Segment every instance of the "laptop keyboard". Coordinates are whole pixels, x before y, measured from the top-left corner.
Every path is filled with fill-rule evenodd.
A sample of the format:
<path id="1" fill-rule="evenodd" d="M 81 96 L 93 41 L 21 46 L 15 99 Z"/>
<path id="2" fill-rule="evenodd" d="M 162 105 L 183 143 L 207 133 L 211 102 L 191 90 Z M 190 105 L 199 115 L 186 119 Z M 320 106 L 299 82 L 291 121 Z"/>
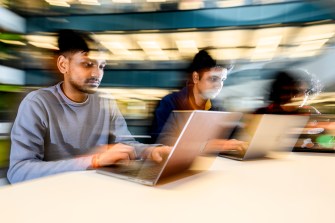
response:
<path id="1" fill-rule="evenodd" d="M 99 169 L 105 170 L 103 169 L 108 170 L 108 168 L 111 172 L 123 175 L 134 178 L 139 178 L 145 180 L 152 180 L 156 179 L 157 176 L 162 168 L 162 165 L 154 164 L 156 165 L 151 164 L 147 165 L 148 164 L 142 163 L 143 164 L 136 163 L 136 165 L 114 165 L 107 167 L 103 167 Z"/>
<path id="2" fill-rule="evenodd" d="M 220 155 L 226 155 L 238 157 L 243 157 L 245 155 L 246 151 L 247 150 L 242 151 L 236 150 L 226 150 L 228 151 L 224 151 L 220 152 Z"/>
<path id="3" fill-rule="evenodd" d="M 138 174 L 137 177 L 143 179 L 149 180 L 152 179 L 156 179 L 157 175 L 158 175 L 162 168 L 162 165 L 156 165 L 154 166 L 142 168 L 139 172 L 138 170 Z"/>

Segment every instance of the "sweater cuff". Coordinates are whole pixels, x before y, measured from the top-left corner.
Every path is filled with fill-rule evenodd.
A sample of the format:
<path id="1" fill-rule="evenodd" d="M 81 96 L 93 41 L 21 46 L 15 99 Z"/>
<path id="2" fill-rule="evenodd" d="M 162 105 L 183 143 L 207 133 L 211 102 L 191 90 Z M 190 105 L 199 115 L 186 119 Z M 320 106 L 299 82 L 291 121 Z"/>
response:
<path id="1" fill-rule="evenodd" d="M 89 155 L 91 156 L 87 156 L 78 158 L 76 163 L 77 165 L 78 170 L 87 170 L 92 169 L 92 161 L 93 155 Z"/>

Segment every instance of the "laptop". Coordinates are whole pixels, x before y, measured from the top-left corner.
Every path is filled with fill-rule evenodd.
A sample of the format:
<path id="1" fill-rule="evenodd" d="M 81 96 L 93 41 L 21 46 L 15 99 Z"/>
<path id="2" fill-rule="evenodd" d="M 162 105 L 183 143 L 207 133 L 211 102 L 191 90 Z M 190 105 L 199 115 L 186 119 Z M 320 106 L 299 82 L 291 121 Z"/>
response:
<path id="1" fill-rule="evenodd" d="M 250 114 L 244 116 L 242 124 L 236 131 L 232 137 L 233 138 L 249 143 L 247 147 L 243 152 L 237 151 L 228 151 L 219 153 L 219 157 L 223 157 L 242 161 L 266 157 L 270 151 L 275 151 L 280 152 L 287 151 L 291 151 L 304 127 L 308 120 L 308 116 L 290 115 L 272 115 L 268 114 L 256 115 Z"/>
<path id="2" fill-rule="evenodd" d="M 184 120 L 182 122 L 186 121 L 179 135 L 175 141 L 174 145 L 170 153 L 161 164 L 157 164 L 150 160 L 134 161 L 134 164 L 127 165 L 114 165 L 97 169 L 97 172 L 103 174 L 151 186 L 155 186 L 160 181 L 165 178 L 182 172 L 189 169 L 198 156 L 202 153 L 208 140 L 216 138 L 224 132 L 226 132 L 226 136 L 228 137 L 242 116 L 242 114 L 237 112 L 230 113 L 228 112 L 202 111 L 195 110 L 197 111 L 173 111 L 168 120 L 169 124 L 173 121 L 177 121 Z M 211 160 L 215 161 L 215 156 L 213 156 Z M 180 122 L 174 124 L 180 125 Z"/>
<path id="3" fill-rule="evenodd" d="M 304 128 L 301 134 L 298 139 L 298 140 L 293 149 L 293 152 L 303 152 L 326 153 L 335 153 L 335 116 L 331 114 L 325 114 L 323 115 L 312 115 L 310 116 L 307 124 Z"/>

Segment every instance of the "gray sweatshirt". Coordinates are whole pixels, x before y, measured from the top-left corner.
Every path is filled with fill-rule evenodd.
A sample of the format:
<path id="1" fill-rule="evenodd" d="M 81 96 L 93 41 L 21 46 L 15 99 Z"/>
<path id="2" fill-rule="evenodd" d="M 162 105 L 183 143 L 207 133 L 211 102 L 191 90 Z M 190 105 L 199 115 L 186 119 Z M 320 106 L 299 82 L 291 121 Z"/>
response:
<path id="1" fill-rule="evenodd" d="M 85 102 L 81 103 L 76 103 L 68 99 L 62 91 L 59 83 L 54 86 L 37 90 L 30 93 L 24 98 L 19 107 L 18 113 L 12 128 L 11 135 L 11 144 L 10 163 L 7 177 L 10 182 L 14 183 L 49 175 L 69 171 L 76 171 L 85 170 L 91 167 L 92 154 L 95 146 L 111 143 L 123 143 L 134 146 L 137 154 L 141 154 L 148 145 L 142 144 L 135 141 L 128 130 L 125 120 L 119 110 L 116 103 L 113 99 L 101 97 L 98 93 L 90 94 Z"/>

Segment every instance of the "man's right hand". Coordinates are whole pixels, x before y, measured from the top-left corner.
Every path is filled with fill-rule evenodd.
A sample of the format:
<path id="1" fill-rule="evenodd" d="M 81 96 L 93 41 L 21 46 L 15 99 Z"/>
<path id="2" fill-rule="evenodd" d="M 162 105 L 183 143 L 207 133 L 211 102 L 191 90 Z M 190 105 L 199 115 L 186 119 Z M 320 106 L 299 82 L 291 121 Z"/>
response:
<path id="1" fill-rule="evenodd" d="M 211 139 L 213 140 L 209 140 L 205 148 L 204 152 L 207 153 L 212 153 L 230 151 L 238 151 L 242 152 L 246 150 L 248 146 L 248 143 L 246 142 L 233 139 L 228 140 L 220 139 Z"/>
<path id="2" fill-rule="evenodd" d="M 118 144 L 114 144 L 104 145 L 99 147 L 99 151 L 101 149 L 105 151 L 95 155 L 92 161 L 93 167 L 98 167 L 105 166 L 117 163 L 117 162 L 122 161 L 134 160 L 136 157 L 134 147 L 127 145 L 119 143 Z"/>

